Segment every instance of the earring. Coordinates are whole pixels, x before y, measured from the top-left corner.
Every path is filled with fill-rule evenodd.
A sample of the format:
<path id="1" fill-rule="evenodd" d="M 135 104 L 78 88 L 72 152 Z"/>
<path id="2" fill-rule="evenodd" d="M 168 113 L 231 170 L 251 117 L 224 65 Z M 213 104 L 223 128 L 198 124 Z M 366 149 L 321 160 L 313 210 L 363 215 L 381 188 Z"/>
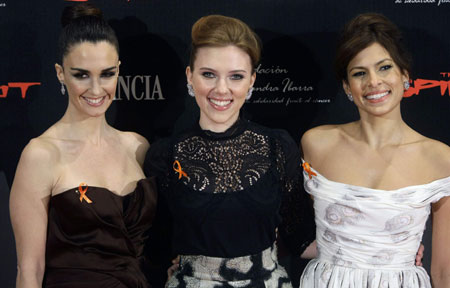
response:
<path id="1" fill-rule="evenodd" d="M 410 88 L 410 85 L 408 81 L 404 81 L 404 89 L 407 90 Z"/>
<path id="2" fill-rule="evenodd" d="M 353 97 L 351 93 L 350 92 L 346 94 L 349 100 L 349 101 L 353 102 Z"/>
<path id="3" fill-rule="evenodd" d="M 246 100 L 249 100 L 251 98 L 252 94 L 252 93 L 254 89 L 255 88 L 251 87 L 248 92 L 246 96 Z"/>
<path id="4" fill-rule="evenodd" d="M 188 94 L 192 97 L 195 97 L 195 95 L 192 85 L 188 83 L 187 86 L 186 84 L 188 90 Z"/>
<path id="5" fill-rule="evenodd" d="M 60 90 L 62 95 L 65 95 L 65 87 L 63 82 L 61 82 L 61 90 Z"/>

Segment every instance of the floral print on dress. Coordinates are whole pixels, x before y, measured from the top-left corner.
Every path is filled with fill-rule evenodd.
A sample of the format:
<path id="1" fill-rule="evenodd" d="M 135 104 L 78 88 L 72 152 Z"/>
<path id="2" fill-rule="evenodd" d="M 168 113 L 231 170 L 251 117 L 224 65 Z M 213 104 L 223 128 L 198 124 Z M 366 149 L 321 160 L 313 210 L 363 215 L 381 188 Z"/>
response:
<path id="1" fill-rule="evenodd" d="M 415 257 L 425 228 L 425 224 L 430 213 L 430 205 L 445 196 L 450 196 L 450 177 L 437 180 L 427 184 L 401 188 L 394 190 L 388 190 L 373 189 L 332 181 L 326 178 L 317 171 L 311 168 L 317 175 L 309 179 L 309 173 L 303 172 L 305 190 L 314 198 L 314 205 L 317 230 L 317 248 L 319 252 L 318 258 L 311 260 L 305 269 L 300 281 L 300 288 L 343 288 L 360 287 L 371 288 L 390 287 L 431 288 L 430 278 L 422 267 L 415 267 Z"/>
<path id="2" fill-rule="evenodd" d="M 259 254 L 232 258 L 222 258 L 203 256 L 181 256 L 180 263 L 180 269 L 171 277 L 166 286 L 168 288 L 193 288 L 197 287 L 206 288 L 233 288 L 237 287 L 256 288 L 292 288 L 289 277 L 284 269 L 277 264 L 276 247 L 270 247 Z"/>
<path id="3" fill-rule="evenodd" d="M 343 225 L 347 224 L 351 225 L 363 219 L 363 214 L 360 210 L 346 205 L 338 204 L 330 204 L 326 209 L 326 221 L 331 225 Z"/>

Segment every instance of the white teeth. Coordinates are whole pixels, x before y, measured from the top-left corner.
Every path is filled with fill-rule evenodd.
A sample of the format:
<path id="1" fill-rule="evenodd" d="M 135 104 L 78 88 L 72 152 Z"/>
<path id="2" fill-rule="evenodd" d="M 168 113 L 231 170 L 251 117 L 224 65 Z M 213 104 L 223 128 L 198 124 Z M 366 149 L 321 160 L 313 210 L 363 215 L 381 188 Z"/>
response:
<path id="1" fill-rule="evenodd" d="M 212 103 L 218 106 L 222 106 L 221 107 L 228 105 L 230 102 L 231 104 L 231 100 L 220 101 L 218 100 L 213 99 L 209 99 Z"/>
<path id="2" fill-rule="evenodd" d="M 104 97 L 93 99 L 84 97 L 85 100 L 91 104 L 97 104 L 101 102 L 104 98 Z"/>
<path id="3" fill-rule="evenodd" d="M 382 93 L 366 96 L 365 98 L 369 99 L 370 100 L 380 99 L 381 98 L 385 96 L 390 92 L 387 91 Z"/>

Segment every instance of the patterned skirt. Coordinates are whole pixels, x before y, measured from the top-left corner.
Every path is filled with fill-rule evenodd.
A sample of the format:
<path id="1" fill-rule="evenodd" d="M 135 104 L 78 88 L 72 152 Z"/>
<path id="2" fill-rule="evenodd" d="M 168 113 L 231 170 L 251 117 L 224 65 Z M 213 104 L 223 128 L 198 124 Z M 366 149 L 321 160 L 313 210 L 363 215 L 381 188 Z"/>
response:
<path id="1" fill-rule="evenodd" d="M 217 288 L 224 287 L 229 288 L 235 287 L 268 288 L 292 288 L 290 280 L 284 268 L 278 264 L 277 257 L 276 248 L 269 248 L 258 254 L 233 258 L 222 258 L 203 256 L 182 255 L 180 258 L 180 264 L 179 269 L 175 272 L 166 285 L 167 288 Z"/>

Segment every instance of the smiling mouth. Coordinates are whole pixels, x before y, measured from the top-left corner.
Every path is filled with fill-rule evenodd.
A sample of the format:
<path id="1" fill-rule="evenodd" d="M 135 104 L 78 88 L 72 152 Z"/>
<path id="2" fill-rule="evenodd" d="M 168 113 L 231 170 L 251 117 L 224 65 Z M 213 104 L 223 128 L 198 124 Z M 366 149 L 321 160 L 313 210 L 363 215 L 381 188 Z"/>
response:
<path id="1" fill-rule="evenodd" d="M 97 98 L 90 98 L 84 97 L 82 96 L 83 99 L 91 106 L 100 106 L 106 98 L 106 96 L 101 97 Z"/>
<path id="2" fill-rule="evenodd" d="M 377 93 L 379 94 L 374 94 L 366 96 L 364 97 L 368 100 L 377 100 L 381 99 L 386 96 L 391 92 L 389 91 L 385 91 L 387 92 Z"/>
<path id="3" fill-rule="evenodd" d="M 220 107 L 225 107 L 233 102 L 233 100 L 218 100 L 210 98 L 209 97 L 209 101 L 213 104 Z"/>

